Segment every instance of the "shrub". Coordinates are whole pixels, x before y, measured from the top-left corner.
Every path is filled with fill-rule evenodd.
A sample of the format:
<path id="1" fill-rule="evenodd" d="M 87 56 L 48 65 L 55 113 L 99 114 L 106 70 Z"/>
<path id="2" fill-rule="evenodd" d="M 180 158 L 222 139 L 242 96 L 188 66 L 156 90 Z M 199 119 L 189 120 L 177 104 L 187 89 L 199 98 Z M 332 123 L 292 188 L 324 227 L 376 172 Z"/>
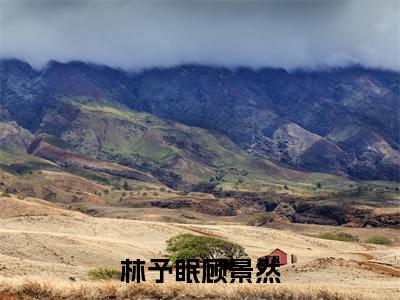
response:
<path id="1" fill-rule="evenodd" d="M 121 271 L 109 268 L 94 268 L 96 269 L 89 270 L 88 275 L 89 278 L 93 280 L 120 280 L 122 275 Z"/>
<path id="2" fill-rule="evenodd" d="M 176 260 L 197 259 L 219 259 L 223 258 L 230 259 L 235 259 L 247 256 L 243 247 L 235 243 L 228 241 L 212 237 L 208 237 L 190 234 L 180 234 L 167 240 L 167 250 L 170 254 L 170 258 L 172 262 L 176 262 Z"/>
<path id="3" fill-rule="evenodd" d="M 320 236 L 319 237 L 323 239 L 333 240 L 344 241 L 358 241 L 358 237 L 348 233 L 338 232 L 340 233 L 328 233 L 320 234 Z"/>
<path id="4" fill-rule="evenodd" d="M 254 219 L 250 220 L 248 223 L 248 225 L 253 226 L 261 226 L 274 221 L 274 216 L 269 213 L 263 213 L 254 217 Z"/>
<path id="5" fill-rule="evenodd" d="M 126 182 L 128 181 L 124 181 L 122 188 L 123 190 L 128 191 L 132 190 L 132 187 Z"/>
<path id="6" fill-rule="evenodd" d="M 9 193 L 5 192 L 4 192 L 0 194 L 0 197 L 11 197 L 11 195 Z"/>
<path id="7" fill-rule="evenodd" d="M 365 241 L 367 243 L 383 245 L 388 245 L 392 244 L 392 241 L 388 238 L 384 236 L 380 236 L 376 235 L 369 238 Z"/>

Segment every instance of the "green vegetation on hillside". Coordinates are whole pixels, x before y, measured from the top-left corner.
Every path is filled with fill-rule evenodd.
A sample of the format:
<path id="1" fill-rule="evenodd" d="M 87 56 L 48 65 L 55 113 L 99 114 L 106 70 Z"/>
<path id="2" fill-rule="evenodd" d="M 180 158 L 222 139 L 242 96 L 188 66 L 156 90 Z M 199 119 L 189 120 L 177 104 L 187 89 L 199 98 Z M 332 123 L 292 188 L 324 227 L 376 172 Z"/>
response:
<path id="1" fill-rule="evenodd" d="M 65 104 L 65 109 L 73 109 L 77 114 L 67 127 L 59 126 L 60 121 L 64 116 L 56 114 L 53 118 L 46 119 L 46 127 L 57 128 L 57 136 L 41 133 L 46 142 L 70 152 L 77 152 L 89 157 L 117 163 L 149 173 L 166 185 L 176 190 L 213 192 L 214 191 L 247 191 L 310 195 L 314 194 L 327 195 L 344 190 L 353 192 L 339 197 L 337 201 L 355 199 L 354 192 L 381 188 L 387 186 L 386 192 L 396 193 L 396 186 L 391 182 L 354 182 L 344 177 L 321 173 L 300 171 L 251 155 L 236 145 L 227 136 L 200 128 L 192 127 L 157 117 L 147 113 L 134 111 L 122 106 L 114 107 L 107 103 L 89 99 L 64 97 L 60 99 L 60 105 Z M 17 176 L 24 176 L 40 169 L 58 169 L 54 165 L 30 155 L 0 149 L 0 168 Z M 72 173 L 100 183 L 114 185 L 114 178 L 104 176 L 98 172 L 74 169 L 67 169 Z"/>
<path id="2" fill-rule="evenodd" d="M 340 233 L 324 233 L 319 235 L 320 238 L 324 239 L 333 240 L 350 242 L 351 241 L 358 241 L 358 237 L 355 236 L 351 234 L 342 232 L 338 232 Z"/>
<path id="3" fill-rule="evenodd" d="M 268 186 L 282 186 L 290 184 L 291 191 L 302 190 L 314 191 L 316 182 L 322 183 L 321 193 L 334 189 L 338 186 L 350 182 L 342 177 L 319 173 L 300 172 L 292 169 L 277 165 L 266 160 L 252 156 L 237 146 L 226 136 L 200 128 L 192 127 L 156 117 L 147 113 L 133 111 L 126 108 L 120 108 L 108 106 L 103 103 L 93 102 L 80 103 L 75 99 L 66 98 L 65 101 L 79 107 L 80 113 L 69 130 L 61 134 L 62 139 L 82 152 L 89 156 L 134 167 L 153 174 L 160 180 L 172 187 L 182 189 L 186 185 L 212 182 L 216 186 L 226 189 L 253 190 L 264 189 Z"/>
<path id="4" fill-rule="evenodd" d="M 388 245 L 392 244 L 392 240 L 384 236 L 375 235 L 369 238 L 365 241 L 367 243 L 383 245 Z"/>
<path id="5" fill-rule="evenodd" d="M 45 160 L 27 154 L 20 151 L 11 151 L 7 149 L 0 149 L 0 169 L 15 175 L 21 176 L 29 174 L 37 170 L 57 170 L 60 169 Z"/>
<path id="6" fill-rule="evenodd" d="M 118 270 L 107 268 L 96 268 L 88 271 L 88 275 L 89 279 L 96 280 L 121 280 L 121 278 L 122 274 L 120 270 Z"/>

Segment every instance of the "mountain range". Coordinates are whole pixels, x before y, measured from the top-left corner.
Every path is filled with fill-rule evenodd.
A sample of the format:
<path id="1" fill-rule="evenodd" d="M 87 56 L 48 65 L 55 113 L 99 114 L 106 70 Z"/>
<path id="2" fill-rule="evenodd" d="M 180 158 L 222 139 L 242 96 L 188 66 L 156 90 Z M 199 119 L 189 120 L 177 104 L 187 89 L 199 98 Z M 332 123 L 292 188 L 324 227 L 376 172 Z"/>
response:
<path id="1" fill-rule="evenodd" d="M 252 180 L 277 177 L 289 180 L 317 172 L 343 176 L 359 180 L 400 180 L 400 76 L 398 72 L 353 66 L 345 68 L 288 71 L 268 68 L 256 70 L 245 68 L 231 69 L 213 66 L 185 65 L 167 68 L 155 68 L 134 72 L 80 62 L 61 63 L 53 61 L 41 70 L 36 70 L 27 63 L 16 59 L 3 59 L 0 63 L 0 147 L 27 152 L 30 145 L 41 145 L 40 149 L 30 147 L 30 152 L 49 159 L 48 149 L 68 159 L 78 157 L 80 165 L 91 166 L 101 162 L 110 162 L 110 172 L 120 165 L 128 171 L 157 180 L 174 188 L 186 183 L 215 182 L 226 176 L 246 176 L 249 172 L 253 174 Z M 51 160 L 60 163 L 59 158 Z M 96 165 L 104 169 L 108 166 Z"/>

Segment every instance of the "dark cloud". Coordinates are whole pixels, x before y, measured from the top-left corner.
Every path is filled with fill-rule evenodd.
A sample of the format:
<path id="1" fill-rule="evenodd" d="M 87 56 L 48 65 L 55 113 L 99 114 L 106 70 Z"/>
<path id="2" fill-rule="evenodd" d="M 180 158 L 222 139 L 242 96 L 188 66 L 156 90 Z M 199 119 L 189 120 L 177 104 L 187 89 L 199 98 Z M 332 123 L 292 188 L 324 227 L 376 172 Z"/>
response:
<path id="1" fill-rule="evenodd" d="M 1 19 L 0 36 L 0 56 L 5 57 L 18 57 L 31 62 L 34 66 L 41 67 L 49 60 L 67 61 L 72 60 L 81 60 L 121 67 L 128 69 L 189 63 L 212 64 L 231 66 L 243 65 L 253 67 L 271 66 L 288 68 L 344 65 L 354 63 L 399 70 L 400 66 L 400 1 L 355 1 L 207 1 L 120 1 L 116 0 L 100 1 L 68 1 L 0 0 Z"/>

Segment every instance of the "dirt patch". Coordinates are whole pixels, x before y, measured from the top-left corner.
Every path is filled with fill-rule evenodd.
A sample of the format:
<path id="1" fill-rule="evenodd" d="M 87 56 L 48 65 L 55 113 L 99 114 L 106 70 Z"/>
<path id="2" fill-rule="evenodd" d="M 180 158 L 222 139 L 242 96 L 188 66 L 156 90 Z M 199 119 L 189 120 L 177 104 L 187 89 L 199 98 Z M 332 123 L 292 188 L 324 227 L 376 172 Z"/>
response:
<path id="1" fill-rule="evenodd" d="M 370 254 L 366 253 L 362 253 L 356 252 L 358 253 L 350 253 L 348 254 L 352 254 L 360 256 L 367 260 L 371 260 L 375 258 Z"/>
<path id="2" fill-rule="evenodd" d="M 46 201 L 33 198 L 28 198 L 23 200 L 12 197 L 0 197 L 0 218 L 11 218 L 23 216 L 43 216 L 56 215 L 73 216 L 75 217 L 84 216 L 80 213 L 71 211 L 60 208 Z"/>
<path id="3" fill-rule="evenodd" d="M 372 270 L 380 273 L 387 274 L 397 277 L 400 277 L 400 270 L 396 268 L 380 264 L 376 262 L 367 261 L 363 261 L 358 263 L 361 265 L 366 266 L 370 268 Z"/>
<path id="4" fill-rule="evenodd" d="M 372 251 L 376 249 L 377 248 L 372 245 L 361 243 L 358 244 L 362 247 L 365 248 L 366 251 Z"/>
<path id="5" fill-rule="evenodd" d="M 210 237 L 223 238 L 223 236 L 206 231 L 201 229 L 188 226 L 176 226 L 193 232 L 194 232 Z"/>

